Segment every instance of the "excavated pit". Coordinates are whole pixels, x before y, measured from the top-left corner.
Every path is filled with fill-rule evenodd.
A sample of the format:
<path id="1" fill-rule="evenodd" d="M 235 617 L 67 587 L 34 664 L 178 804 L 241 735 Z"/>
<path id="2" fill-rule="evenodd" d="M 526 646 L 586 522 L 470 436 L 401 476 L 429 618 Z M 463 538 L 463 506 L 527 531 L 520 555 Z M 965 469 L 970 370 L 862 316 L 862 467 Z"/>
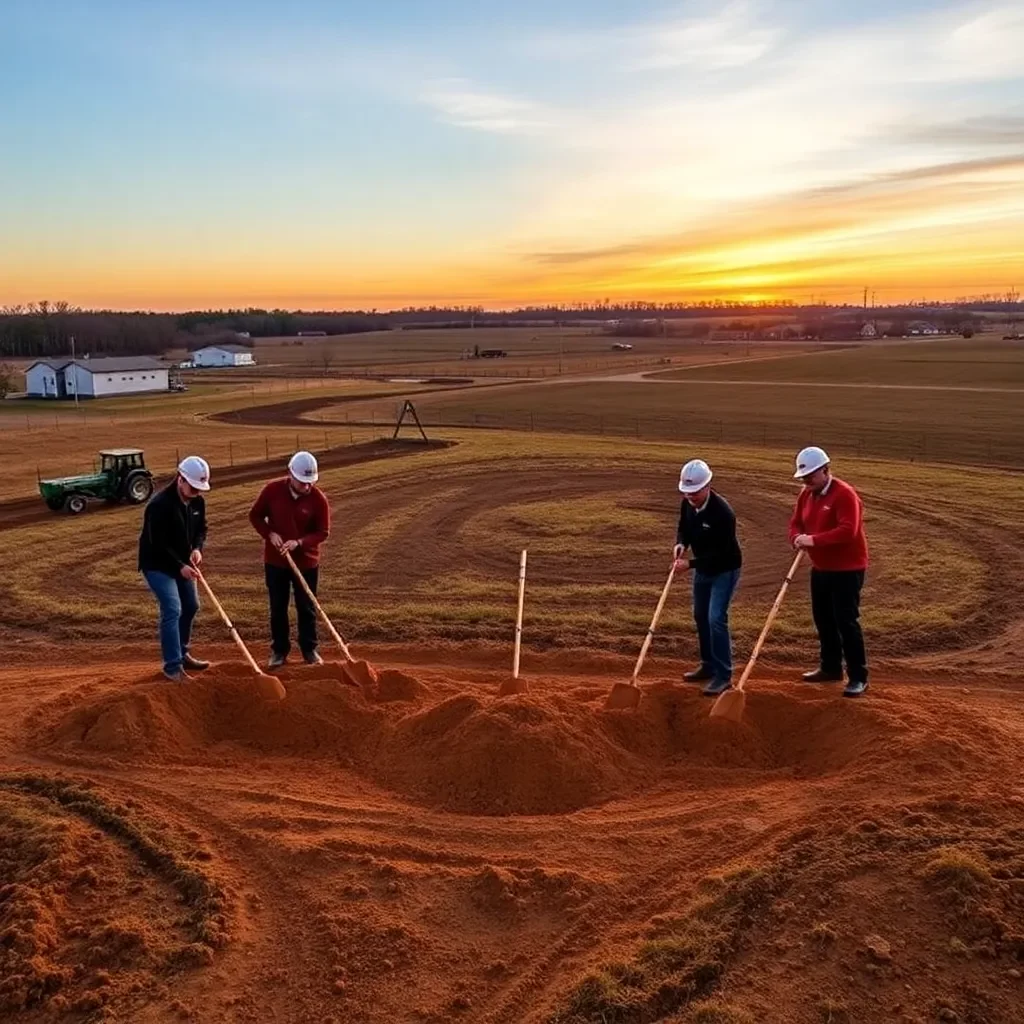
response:
<path id="1" fill-rule="evenodd" d="M 742 724 L 708 718 L 710 704 L 694 687 L 650 686 L 636 712 L 603 711 L 603 687 L 533 689 L 527 694 L 501 698 L 490 687 L 428 686 L 404 672 L 384 670 L 360 686 L 337 665 L 283 675 L 288 697 L 278 704 L 260 700 L 251 677 L 234 669 L 216 668 L 185 687 L 147 681 L 128 689 L 76 697 L 50 709 L 49 721 L 37 728 L 37 746 L 66 756 L 212 764 L 251 756 L 300 758 L 325 762 L 325 785 L 330 785 L 330 763 L 349 769 L 412 802 L 468 815 L 561 814 L 636 794 L 655 785 L 749 785 L 783 776 L 813 779 L 851 770 L 866 779 L 895 770 L 933 775 L 983 761 L 986 751 L 995 753 L 1003 738 L 938 709 L 934 697 L 927 712 L 888 698 L 849 702 L 832 693 L 793 687 L 765 689 L 750 694 Z"/>

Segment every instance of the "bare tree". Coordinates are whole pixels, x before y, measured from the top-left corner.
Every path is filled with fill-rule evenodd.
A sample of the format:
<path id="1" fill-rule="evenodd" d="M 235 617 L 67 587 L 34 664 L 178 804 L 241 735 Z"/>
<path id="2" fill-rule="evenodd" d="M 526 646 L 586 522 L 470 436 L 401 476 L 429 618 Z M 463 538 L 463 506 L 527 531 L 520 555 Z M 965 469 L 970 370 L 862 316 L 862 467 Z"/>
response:
<path id="1" fill-rule="evenodd" d="M 4 399 L 15 390 L 15 370 L 9 363 L 0 363 L 0 399 Z"/>

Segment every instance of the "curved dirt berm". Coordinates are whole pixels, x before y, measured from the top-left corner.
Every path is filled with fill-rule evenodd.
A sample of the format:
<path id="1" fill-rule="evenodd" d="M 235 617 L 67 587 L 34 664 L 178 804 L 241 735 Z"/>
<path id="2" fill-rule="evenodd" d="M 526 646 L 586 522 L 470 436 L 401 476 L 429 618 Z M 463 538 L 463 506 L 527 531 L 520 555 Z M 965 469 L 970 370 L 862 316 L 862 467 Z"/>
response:
<path id="1" fill-rule="evenodd" d="M 860 781 L 883 780 L 896 772 L 909 782 L 978 770 L 1012 752 L 1014 740 L 963 711 L 952 692 L 902 701 L 883 693 L 861 702 L 843 701 L 835 690 L 765 686 L 750 695 L 741 725 L 709 718 L 710 703 L 693 687 L 666 685 L 650 687 L 636 712 L 604 712 L 601 688 L 558 689 L 537 684 L 530 694 L 500 699 L 488 686 L 467 693 L 454 683 L 428 687 L 409 674 L 386 669 L 357 686 L 340 665 L 283 674 L 288 697 L 278 704 L 259 699 L 251 678 L 240 669 L 221 667 L 184 687 L 153 682 L 82 698 L 69 709 L 56 705 L 36 732 L 36 745 L 51 752 L 137 762 L 171 760 L 211 764 L 252 754 L 323 761 L 327 783 L 331 764 L 351 769 L 415 802 L 457 813 L 478 815 L 557 814 L 594 806 L 660 786 L 695 788 L 753 785 L 776 778 L 815 778 L 851 771 Z"/>

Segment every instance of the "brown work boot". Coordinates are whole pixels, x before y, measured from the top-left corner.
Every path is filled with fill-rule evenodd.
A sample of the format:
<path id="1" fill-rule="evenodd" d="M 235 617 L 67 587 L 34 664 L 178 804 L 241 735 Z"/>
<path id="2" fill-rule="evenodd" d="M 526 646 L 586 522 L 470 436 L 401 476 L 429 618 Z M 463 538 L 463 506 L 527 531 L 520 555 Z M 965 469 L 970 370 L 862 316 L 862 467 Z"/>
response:
<path id="1" fill-rule="evenodd" d="M 169 672 L 165 669 L 163 672 L 164 677 L 169 681 L 175 683 L 187 683 L 192 678 L 182 669 L 180 669 L 175 672 Z"/>
<path id="2" fill-rule="evenodd" d="M 210 667 L 210 662 L 196 658 L 189 654 L 187 654 L 183 657 L 182 664 L 183 669 L 194 671 L 204 671 Z"/>

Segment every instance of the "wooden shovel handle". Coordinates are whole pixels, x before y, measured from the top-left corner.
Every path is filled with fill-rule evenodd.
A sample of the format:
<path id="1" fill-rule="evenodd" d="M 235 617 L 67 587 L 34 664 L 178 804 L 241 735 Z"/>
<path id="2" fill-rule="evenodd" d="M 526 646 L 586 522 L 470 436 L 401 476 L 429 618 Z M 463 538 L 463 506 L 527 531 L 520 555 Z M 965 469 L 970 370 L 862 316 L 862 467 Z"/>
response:
<path id="1" fill-rule="evenodd" d="M 193 565 L 197 576 L 212 603 L 229 631 L 232 638 L 253 670 L 258 675 L 264 674 L 244 643 L 201 571 Z"/>
<path id="2" fill-rule="evenodd" d="M 527 556 L 527 550 L 523 549 L 521 553 L 519 575 L 518 603 L 515 636 L 513 672 L 513 678 L 517 679 L 519 675 L 523 614 Z"/>
<path id="3" fill-rule="evenodd" d="M 654 633 L 673 581 L 675 570 L 675 561 L 673 561 L 668 577 L 663 589 L 649 628 L 645 637 L 632 677 L 632 685 L 637 685 L 637 679 L 653 638 Z"/>
<path id="4" fill-rule="evenodd" d="M 292 557 L 290 552 L 284 550 L 283 554 L 299 583 L 323 620 L 331 635 L 342 651 L 347 661 L 351 662 L 355 660 L 344 640 L 335 628 Z"/>
<path id="5" fill-rule="evenodd" d="M 742 691 L 752 671 L 770 629 L 778 613 L 787 589 L 792 581 L 805 552 L 801 549 L 797 554 L 784 580 L 779 592 L 769 613 L 767 619 L 747 664 L 736 687 L 737 691 Z"/>

